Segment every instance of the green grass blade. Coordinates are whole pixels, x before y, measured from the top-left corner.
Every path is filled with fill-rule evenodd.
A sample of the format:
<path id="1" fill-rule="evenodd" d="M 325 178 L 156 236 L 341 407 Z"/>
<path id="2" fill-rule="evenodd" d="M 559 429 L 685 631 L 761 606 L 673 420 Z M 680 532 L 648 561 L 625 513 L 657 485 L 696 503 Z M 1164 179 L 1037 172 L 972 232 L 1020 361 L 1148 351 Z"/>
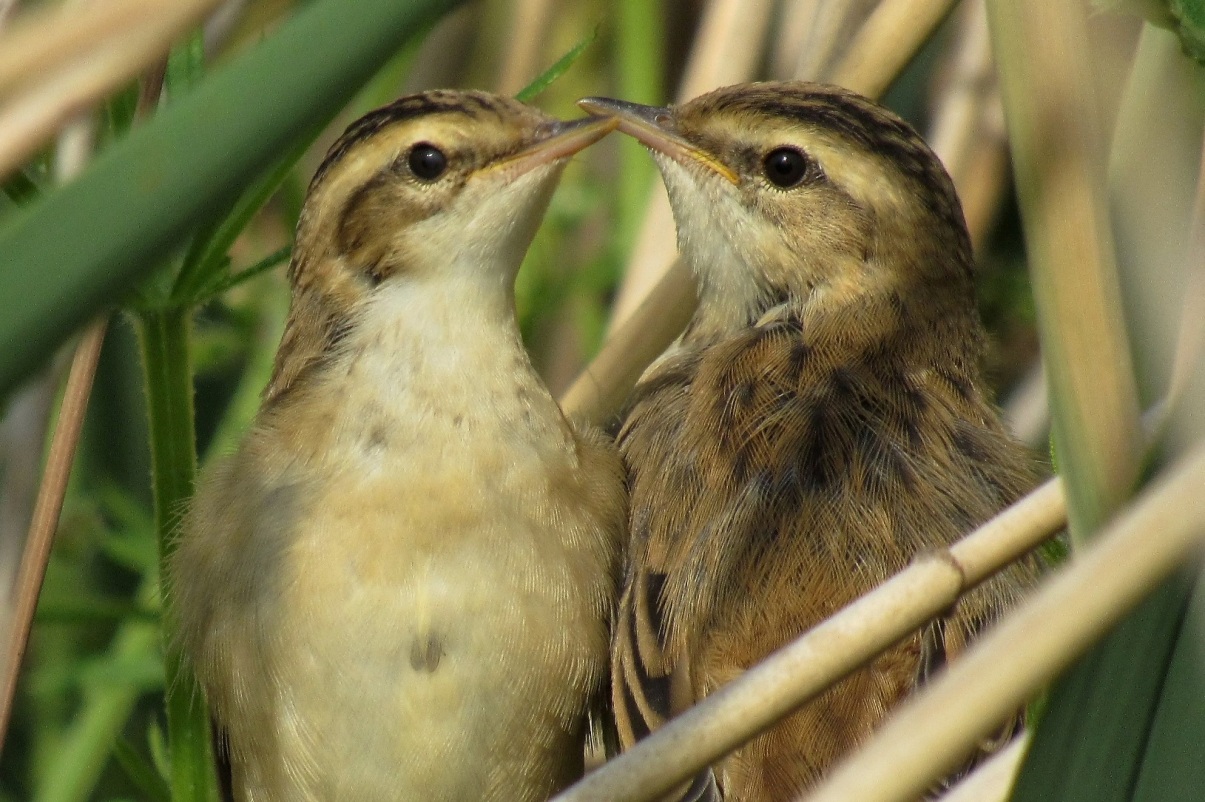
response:
<path id="1" fill-rule="evenodd" d="M 161 262 L 199 220 L 219 214 L 247 182 L 274 162 L 299 136 L 329 118 L 395 53 L 405 38 L 459 0 L 361 0 L 350 14 L 345 0 L 313 0 L 263 42 L 210 73 L 194 90 L 101 155 L 78 180 L 15 214 L 0 233 L 0 341 L 11 345 L 0 350 L 0 395 L 48 355 L 75 328 L 107 304 L 115 302 L 133 281 Z"/>
<path id="2" fill-rule="evenodd" d="M 38 197 L 40 190 L 33 180 L 23 171 L 16 171 L 5 180 L 3 187 L 4 192 L 10 200 L 19 205 L 31 203 Z"/>
<path id="3" fill-rule="evenodd" d="M 114 745 L 114 757 L 127 776 L 151 802 L 170 802 L 171 796 L 167 784 L 149 761 L 142 756 L 124 737 L 119 737 Z"/>
<path id="4" fill-rule="evenodd" d="M 1011 798 L 1018 801 L 1057 800 L 1061 802 L 1121 802 L 1133 799 L 1132 793 L 1140 768 L 1176 635 L 1180 631 L 1187 590 L 1183 577 L 1171 580 L 1126 617 L 1112 632 L 1053 686 Z"/>
<path id="5" fill-rule="evenodd" d="M 1205 581 L 1198 580 L 1185 623 L 1169 664 L 1158 708 L 1153 719 L 1142 768 L 1132 796 L 1133 802 L 1186 802 L 1200 798 L 1205 785 L 1205 738 L 1201 735 L 1205 724 L 1205 695 L 1202 691 L 1202 679 L 1205 675 L 1205 588 Z"/>
<path id="6" fill-rule="evenodd" d="M 204 300 L 205 287 L 221 283 L 228 277 L 221 276 L 227 253 L 235 240 L 258 210 L 267 202 L 320 132 L 320 127 L 316 127 L 313 131 L 301 136 L 285 155 L 245 192 L 240 197 L 231 210 L 217 225 L 202 232 L 190 247 L 172 292 L 172 301 L 183 304 L 193 304 Z"/>
<path id="7" fill-rule="evenodd" d="M 517 93 L 515 98 L 523 102 L 529 102 L 540 94 L 572 67 L 572 66 L 598 37 L 598 27 L 596 26 L 590 35 L 578 43 L 552 65 L 529 84 Z"/>

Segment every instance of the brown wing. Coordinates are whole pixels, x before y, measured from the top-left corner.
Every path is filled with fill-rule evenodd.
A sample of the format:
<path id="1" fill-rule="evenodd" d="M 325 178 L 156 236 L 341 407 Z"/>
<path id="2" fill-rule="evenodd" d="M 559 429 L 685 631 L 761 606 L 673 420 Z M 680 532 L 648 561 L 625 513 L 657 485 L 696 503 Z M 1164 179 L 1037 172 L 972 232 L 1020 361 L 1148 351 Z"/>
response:
<path id="1" fill-rule="evenodd" d="M 838 342 L 808 340 L 798 320 L 784 313 L 718 342 L 683 351 L 662 363 L 638 386 L 619 440 L 629 473 L 631 546 L 613 649 L 613 695 L 621 739 L 625 748 L 671 716 L 903 567 L 921 550 L 943 546 L 987 518 L 1033 484 L 1031 461 L 1007 438 L 976 388 L 973 365 L 913 365 L 906 342 L 855 353 Z M 806 750 L 801 741 L 842 743 L 841 735 L 816 728 L 844 726 L 848 740 L 861 738 L 889 704 L 916 684 L 922 668 L 918 638 L 872 665 L 861 690 L 831 697 L 825 715 L 781 727 L 790 743 L 769 750 L 779 755 Z M 962 620 L 992 620 L 1026 581 L 1020 574 L 986 586 L 961 605 L 948 632 L 963 633 Z M 782 785 L 799 785 L 794 773 Z"/>

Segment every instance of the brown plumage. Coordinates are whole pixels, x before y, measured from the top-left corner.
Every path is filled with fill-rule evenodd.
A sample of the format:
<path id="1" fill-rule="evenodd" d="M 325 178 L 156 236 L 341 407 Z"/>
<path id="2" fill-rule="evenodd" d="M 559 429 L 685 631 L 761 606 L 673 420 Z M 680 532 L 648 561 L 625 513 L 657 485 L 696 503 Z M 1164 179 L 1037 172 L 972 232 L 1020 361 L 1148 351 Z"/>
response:
<path id="1" fill-rule="evenodd" d="M 883 108 L 841 88 L 803 83 L 765 83 L 723 88 L 678 107 L 652 108 L 603 99 L 583 100 L 587 112 L 620 118 L 620 129 L 648 145 L 662 172 L 676 217 L 680 250 L 699 284 L 700 306 L 680 341 L 647 370 L 632 395 L 619 438 L 630 490 L 630 555 L 612 650 L 613 705 L 624 747 L 907 565 L 917 553 L 947 545 L 1030 489 L 1036 478 L 1032 459 L 1006 433 L 986 394 L 979 367 L 984 335 L 975 307 L 970 244 L 953 184 L 935 156 L 907 124 Z M 1006 609 L 1033 578 L 1032 566 L 1022 564 L 978 589 L 927 630 L 905 641 L 713 767 L 715 776 L 697 781 L 692 793 L 743 802 L 791 799 L 870 733 L 886 712 Z"/>
<path id="2" fill-rule="evenodd" d="M 624 510 L 621 462 L 601 433 L 570 425 L 532 368 L 515 321 L 513 281 L 566 159 L 614 127 L 611 123 L 562 124 L 514 100 L 468 92 L 431 92 L 402 99 L 354 123 L 333 148 L 308 189 L 290 270 L 293 300 L 272 379 L 255 422 L 236 454 L 206 472 L 171 566 L 179 648 L 194 667 L 228 751 L 235 798 L 242 802 L 538 802 L 580 775 L 587 708 L 605 685 L 609 623 L 616 589 Z"/>

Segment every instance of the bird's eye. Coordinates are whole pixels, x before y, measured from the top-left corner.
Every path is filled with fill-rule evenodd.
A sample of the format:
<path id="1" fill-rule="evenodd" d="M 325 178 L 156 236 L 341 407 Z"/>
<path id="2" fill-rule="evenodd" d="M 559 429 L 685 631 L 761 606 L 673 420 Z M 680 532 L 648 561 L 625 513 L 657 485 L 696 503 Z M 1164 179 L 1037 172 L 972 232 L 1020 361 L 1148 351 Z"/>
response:
<path id="1" fill-rule="evenodd" d="M 408 157 L 408 165 L 415 176 L 426 181 L 432 181 L 439 177 L 447 168 L 447 160 L 445 155 L 437 148 L 427 143 L 419 143 L 412 148 Z"/>
<path id="2" fill-rule="evenodd" d="M 765 175 L 770 182 L 781 188 L 790 188 L 800 184 L 807 174 L 809 169 L 809 160 L 801 151 L 790 147 L 781 147 L 772 151 L 765 157 L 763 164 Z"/>

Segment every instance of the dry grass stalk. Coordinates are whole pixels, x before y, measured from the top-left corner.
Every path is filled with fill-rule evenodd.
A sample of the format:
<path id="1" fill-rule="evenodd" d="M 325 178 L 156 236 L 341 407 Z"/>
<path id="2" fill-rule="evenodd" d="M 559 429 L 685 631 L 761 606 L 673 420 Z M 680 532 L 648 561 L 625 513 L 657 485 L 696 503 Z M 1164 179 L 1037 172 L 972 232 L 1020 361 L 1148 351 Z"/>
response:
<path id="1" fill-rule="evenodd" d="M 968 776 L 935 802 L 1006 802 L 1009 798 L 1021 762 L 1026 752 L 1031 735 L 1027 732 L 1014 739 L 1012 743 L 979 766 Z"/>
<path id="2" fill-rule="evenodd" d="M 1200 503 L 1201 488 L 1205 486 L 1205 448 L 1199 448 L 1162 474 L 1096 538 L 1012 614 L 968 650 L 948 671 L 899 709 L 859 752 L 840 765 L 822 786 L 806 798 L 807 802 L 904 802 L 915 799 L 962 760 L 982 738 L 987 737 L 1027 701 L 1199 548 L 1205 535 L 1205 506 Z"/>
<path id="3" fill-rule="evenodd" d="M 11 30 L 0 41 L 0 86 L 10 85 L 23 77 L 28 82 L 0 108 L 0 176 L 8 173 L 27 158 L 73 114 L 99 100 L 163 55 L 179 35 L 195 24 L 221 0 L 180 0 L 171 3 L 148 0 L 123 0 L 119 3 L 90 5 L 85 9 L 109 9 L 104 15 L 93 12 L 65 18 L 58 14 L 44 15 Z"/>
<path id="4" fill-rule="evenodd" d="M 1066 467 L 1073 533 L 1089 533 L 1116 511 L 1135 486 L 1142 447 L 1138 398 L 1120 300 L 1096 111 L 1092 98 L 1085 12 L 1081 2 L 1051 3 L 1041 0 L 994 0 L 988 5 L 994 49 L 999 69 L 1035 297 L 1039 313 L 1061 463 Z"/>
<path id="5" fill-rule="evenodd" d="M 987 234 L 1001 200 L 1005 184 L 1007 153 L 1002 114 L 990 46 L 984 0 L 969 0 L 960 8 L 959 37 L 945 75 L 941 76 L 937 94 L 941 99 L 935 110 L 929 142 L 949 172 L 958 190 L 971 239 L 977 250 Z"/>
<path id="6" fill-rule="evenodd" d="M 77 346 L 67 380 L 62 403 L 52 439 L 18 574 L 13 619 L 5 622 L 2 633 L 5 652 L 0 657 L 0 749 L 3 745 L 16 689 L 16 685 L 53 540 L 58 524 L 72 464 L 82 428 L 92 384 L 108 320 L 102 319 L 90 324 Z"/>
<path id="7" fill-rule="evenodd" d="M 775 5 L 769 0 L 710 0 L 705 9 L 676 97 L 680 103 L 718 87 L 751 80 L 765 48 L 766 31 Z M 675 227 L 667 196 L 659 181 L 651 192 L 645 217 L 612 309 L 610 326 L 613 331 L 624 323 L 667 272 L 676 255 Z"/>
<path id="8" fill-rule="evenodd" d="M 784 12 L 772 68 L 776 77 L 806 80 L 821 80 L 848 46 L 850 40 L 873 11 L 879 0 L 796 0 Z"/>
<path id="9" fill-rule="evenodd" d="M 515 95 L 527 85 L 538 73 L 543 52 L 543 44 L 550 26 L 554 4 L 551 0 L 516 0 L 511 11 L 511 35 L 507 38 L 496 90 L 503 95 Z"/>
<path id="10" fill-rule="evenodd" d="M 560 403 L 566 414 L 601 425 L 617 413 L 642 372 L 683 329 L 694 311 L 696 304 L 692 280 L 681 260 L 675 260 L 666 274 L 647 296 L 629 320 L 612 332 L 594 359 L 562 395 Z"/>
<path id="11" fill-rule="evenodd" d="M 1004 407 L 1003 416 L 1013 435 L 1019 440 L 1032 448 L 1046 447 L 1049 433 L 1050 419 L 1049 398 L 1044 366 L 1039 357 L 1026 372 L 1024 376 L 1017 384 Z"/>
<path id="12" fill-rule="evenodd" d="M 1052 480 L 944 552 L 923 556 L 907 569 L 820 624 L 670 722 L 629 751 L 615 758 L 554 800 L 558 802 L 639 802 L 652 800 L 758 734 L 944 610 L 963 593 L 1061 529 L 1065 520 L 1064 500 L 1059 480 Z M 840 799 L 862 799 L 855 794 Z"/>
<path id="13" fill-rule="evenodd" d="M 957 0 L 884 0 L 869 17 L 852 42 L 846 56 L 827 79 L 872 98 L 879 98 L 954 6 Z"/>
<path id="14" fill-rule="evenodd" d="M 1205 143 L 1203 143 L 1192 221 L 1193 241 L 1179 330 L 1173 360 L 1166 407 L 1173 413 L 1178 408 L 1190 386 L 1194 371 L 1201 369 L 1205 352 Z"/>

